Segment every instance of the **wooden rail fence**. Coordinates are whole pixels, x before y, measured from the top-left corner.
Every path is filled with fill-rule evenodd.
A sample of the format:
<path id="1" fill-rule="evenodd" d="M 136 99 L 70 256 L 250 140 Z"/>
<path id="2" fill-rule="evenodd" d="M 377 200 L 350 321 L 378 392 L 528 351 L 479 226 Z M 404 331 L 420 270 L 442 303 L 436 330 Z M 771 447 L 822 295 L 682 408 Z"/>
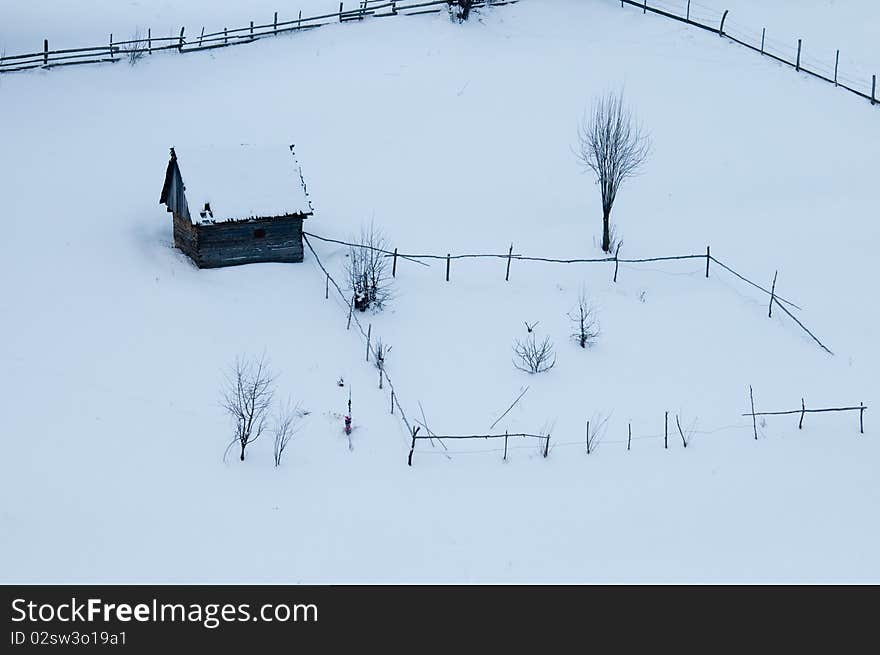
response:
<path id="1" fill-rule="evenodd" d="M 337 11 L 320 15 L 304 17 L 301 10 L 295 19 L 279 21 L 277 10 L 271 22 L 250 21 L 247 26 L 206 33 L 204 26 L 198 35 L 188 36 L 184 25 L 175 36 L 154 36 L 148 27 L 146 37 L 115 41 L 111 32 L 108 43 L 89 47 L 58 49 L 50 49 L 48 39 L 44 39 L 42 49 L 36 52 L 0 56 L 0 74 L 41 68 L 46 69 L 63 66 L 117 62 L 127 58 L 131 60 L 164 51 L 193 52 L 252 42 L 261 38 L 316 28 L 324 25 L 399 15 L 408 16 L 443 12 L 450 6 L 449 0 L 359 0 L 355 9 L 345 9 L 345 2 L 340 2 Z M 473 3 L 475 8 L 513 4 L 520 0 L 479 0 Z"/>

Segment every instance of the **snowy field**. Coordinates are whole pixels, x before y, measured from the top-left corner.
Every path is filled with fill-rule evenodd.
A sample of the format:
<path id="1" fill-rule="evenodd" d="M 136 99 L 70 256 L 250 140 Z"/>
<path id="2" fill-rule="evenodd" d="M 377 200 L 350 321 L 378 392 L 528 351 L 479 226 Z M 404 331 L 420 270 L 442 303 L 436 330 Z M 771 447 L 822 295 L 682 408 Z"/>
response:
<path id="1" fill-rule="evenodd" d="M 0 81 L 0 191 L 5 199 L 0 247 L 0 324 L 5 455 L 0 466 L 0 581 L 310 582 L 487 581 L 880 581 L 876 410 L 868 410 L 863 437 L 855 414 L 810 415 L 799 432 L 796 417 L 769 417 L 755 442 L 747 412 L 749 384 L 761 410 L 877 402 L 880 349 L 874 336 L 880 115 L 870 104 L 699 31 L 608 2 L 530 0 L 458 26 L 437 15 L 336 26 L 203 54 L 155 56 L 145 62 L 4 76 Z M 435 433 L 484 432 L 527 385 L 528 393 L 494 430 L 532 432 L 553 425 L 549 457 L 520 442 L 504 464 L 494 442 L 449 443 L 450 457 L 422 442 L 407 468 L 408 437 L 389 402 L 339 301 L 324 299 L 324 277 L 310 252 L 302 265 L 269 264 L 199 272 L 171 244 L 171 217 L 157 204 L 169 147 L 179 142 L 294 142 L 315 209 L 306 231 L 346 240 L 372 218 L 403 253 L 507 252 L 549 257 L 595 257 L 601 216 L 597 190 L 570 153 L 581 113 L 598 93 L 622 87 L 653 136 L 654 153 L 643 174 L 624 188 L 613 213 L 628 257 L 700 253 L 711 243 L 713 255 L 766 286 L 779 270 L 778 292 L 804 308 L 797 314 L 836 354 L 826 355 L 780 311 L 768 320 L 766 298 L 714 266 L 706 281 L 703 261 L 621 266 L 616 285 L 610 265 L 560 265 L 514 261 L 506 284 L 503 260 L 456 260 L 445 283 L 445 262 L 399 263 L 394 300 L 385 312 L 361 318 L 394 347 L 387 365 L 410 419 L 424 414 Z M 273 470 L 270 440 L 255 442 L 245 463 L 221 460 L 230 432 L 217 401 L 223 370 L 238 354 L 264 353 L 280 373 L 279 386 L 311 411 L 280 468 Z M 527 321 L 556 342 L 558 364 L 547 374 L 532 377 L 513 368 L 511 346 Z M 597 307 L 603 335 L 588 352 L 569 342 L 566 315 L 584 286 Z M 158 16 L 170 24 L 203 15 L 205 2 L 120 6 L 101 19 L 131 25 Z M 661 438 L 665 410 L 695 430 L 687 450 L 672 435 L 666 452 Z M 800 25 L 821 37 L 840 3 L 818 2 Z M 587 457 L 582 445 L 585 421 L 610 415 L 601 448 Z M 827 30 L 854 38 L 880 13 L 873 3 L 855 2 L 866 19 Z M 312 240 L 322 261 L 340 279 L 346 249 Z M 354 405 L 353 451 L 340 430 L 350 386 Z M 18 11 L 26 32 L 39 23 L 40 1 Z M 239 9 L 221 4 L 213 15 L 233 22 Z"/>

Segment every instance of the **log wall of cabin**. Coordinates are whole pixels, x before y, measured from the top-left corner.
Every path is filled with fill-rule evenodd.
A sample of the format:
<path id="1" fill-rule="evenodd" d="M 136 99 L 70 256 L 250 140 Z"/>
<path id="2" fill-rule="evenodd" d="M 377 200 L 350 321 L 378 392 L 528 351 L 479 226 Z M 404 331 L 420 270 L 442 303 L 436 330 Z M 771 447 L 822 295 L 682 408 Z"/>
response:
<path id="1" fill-rule="evenodd" d="M 195 226 L 186 218 L 174 213 L 173 216 L 174 245 L 196 262 L 198 262 L 198 234 Z"/>
<path id="2" fill-rule="evenodd" d="M 238 222 L 195 225 L 197 255 L 194 259 L 200 268 L 211 268 L 261 262 L 303 262 L 302 222 L 304 218 L 300 215 L 293 215 Z"/>

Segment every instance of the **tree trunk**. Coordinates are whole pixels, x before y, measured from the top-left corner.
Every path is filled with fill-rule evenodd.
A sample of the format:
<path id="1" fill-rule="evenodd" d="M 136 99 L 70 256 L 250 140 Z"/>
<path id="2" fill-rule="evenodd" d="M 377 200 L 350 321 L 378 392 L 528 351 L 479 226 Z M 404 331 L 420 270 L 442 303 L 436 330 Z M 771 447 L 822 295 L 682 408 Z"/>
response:
<path id="1" fill-rule="evenodd" d="M 603 235 L 602 248 L 606 253 L 611 251 L 610 236 L 610 208 L 603 210 Z"/>
<path id="2" fill-rule="evenodd" d="M 240 460 L 243 461 L 245 460 L 245 445 L 243 444 L 242 443 L 241 448 Z"/>

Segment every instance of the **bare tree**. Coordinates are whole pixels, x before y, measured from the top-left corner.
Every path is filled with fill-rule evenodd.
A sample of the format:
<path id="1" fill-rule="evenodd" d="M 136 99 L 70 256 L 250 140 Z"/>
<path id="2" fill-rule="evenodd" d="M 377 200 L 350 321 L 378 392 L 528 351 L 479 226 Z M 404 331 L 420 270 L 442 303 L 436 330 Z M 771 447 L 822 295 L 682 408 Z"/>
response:
<path id="1" fill-rule="evenodd" d="M 273 427 L 274 439 L 274 459 L 276 467 L 280 466 L 283 453 L 288 443 L 298 429 L 297 423 L 300 418 L 305 415 L 299 404 L 294 405 L 289 398 L 284 404 L 279 404 Z"/>
<path id="2" fill-rule="evenodd" d="M 141 30 L 137 30 L 131 38 L 129 43 L 124 46 L 123 51 L 129 64 L 132 66 L 136 65 L 147 53 L 147 45 L 142 38 Z"/>
<path id="3" fill-rule="evenodd" d="M 523 340 L 516 339 L 513 349 L 519 361 L 514 360 L 514 364 L 517 369 L 533 374 L 545 372 L 551 369 L 556 363 L 556 358 L 552 342 L 549 337 L 545 337 L 539 344 L 533 332 Z"/>
<path id="4" fill-rule="evenodd" d="M 600 333 L 599 324 L 596 315 L 596 311 L 587 294 L 586 290 L 582 289 L 579 293 L 577 307 L 567 315 L 573 326 L 574 330 L 571 335 L 572 339 L 582 348 L 586 348 L 594 343 Z"/>
<path id="5" fill-rule="evenodd" d="M 349 288 L 354 299 L 354 308 L 364 312 L 370 307 L 381 309 L 390 298 L 390 278 L 388 274 L 388 258 L 384 255 L 388 253 L 387 240 L 383 233 L 372 222 L 367 226 L 363 226 L 356 246 L 350 247 L 346 268 Z"/>
<path id="6" fill-rule="evenodd" d="M 240 460 L 244 462 L 246 447 L 259 438 L 266 428 L 269 411 L 275 392 L 275 379 L 270 370 L 264 354 L 258 359 L 237 357 L 234 365 L 227 374 L 221 397 L 221 404 L 231 418 L 234 425 L 234 438 L 227 448 L 227 452 L 237 442 L 240 447 Z"/>
<path id="7" fill-rule="evenodd" d="M 610 214 L 622 182 L 636 174 L 647 159 L 651 149 L 649 136 L 624 102 L 623 94 L 611 92 L 597 100 L 589 114 L 585 113 L 578 130 L 578 147 L 575 154 L 583 166 L 595 174 L 600 188 L 603 211 L 603 234 L 602 249 L 606 252 L 611 252 L 611 237 Z"/>

